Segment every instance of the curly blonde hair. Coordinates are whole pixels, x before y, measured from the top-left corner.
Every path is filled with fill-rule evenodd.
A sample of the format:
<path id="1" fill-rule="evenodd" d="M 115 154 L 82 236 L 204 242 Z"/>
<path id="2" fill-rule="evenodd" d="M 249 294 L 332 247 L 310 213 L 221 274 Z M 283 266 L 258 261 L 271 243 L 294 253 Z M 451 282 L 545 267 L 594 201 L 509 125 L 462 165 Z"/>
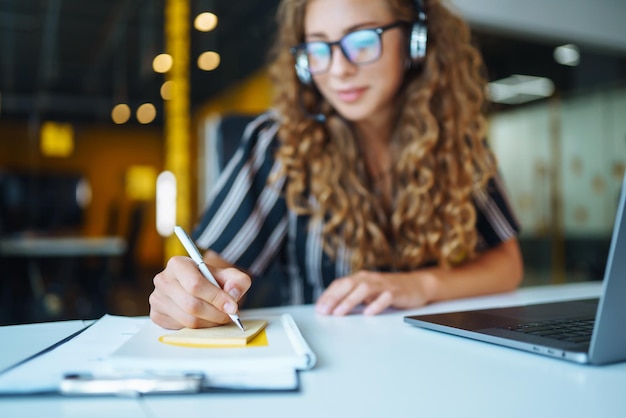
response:
<path id="1" fill-rule="evenodd" d="M 274 47 L 270 71 L 275 87 L 274 106 L 282 118 L 278 136 L 281 143 L 275 157 L 282 163 L 282 174 L 287 177 L 285 194 L 288 207 L 298 213 L 311 215 L 313 220 L 323 221 L 324 250 L 333 257 L 339 244 L 346 245 L 352 252 L 351 266 L 353 270 L 389 268 L 396 270 L 409 270 L 433 263 L 447 267 L 472 258 L 476 252 L 476 214 L 471 195 L 477 189 L 484 188 L 496 170 L 495 158 L 485 144 L 486 122 L 484 115 L 484 94 L 486 80 L 482 58 L 471 42 L 470 31 L 466 23 L 438 0 L 424 0 L 429 37 L 426 57 L 420 67 L 407 71 L 402 91 L 397 100 L 397 124 L 391 140 L 394 188 L 390 213 L 386 212 L 379 197 L 373 192 L 351 124 L 336 114 L 320 94 L 299 82 L 294 71 L 294 59 L 288 49 L 304 40 L 304 17 L 307 0 L 283 0 L 278 11 L 278 34 Z M 418 19 L 414 0 L 384 0 L 398 20 Z M 327 123 L 316 122 L 305 113 L 304 108 L 327 114 Z"/>

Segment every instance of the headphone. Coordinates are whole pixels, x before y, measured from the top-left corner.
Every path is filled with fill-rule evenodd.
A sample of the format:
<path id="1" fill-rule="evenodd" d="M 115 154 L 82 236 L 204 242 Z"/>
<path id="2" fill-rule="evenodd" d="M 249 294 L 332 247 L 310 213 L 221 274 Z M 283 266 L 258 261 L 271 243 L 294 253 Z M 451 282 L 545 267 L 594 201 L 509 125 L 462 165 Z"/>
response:
<path id="1" fill-rule="evenodd" d="M 419 65 L 423 60 L 426 54 L 427 42 L 427 20 L 423 5 L 423 0 L 415 0 L 415 4 L 418 17 L 417 21 L 414 22 L 411 29 L 409 43 L 409 55 L 412 67 Z"/>
<path id="2" fill-rule="evenodd" d="M 423 5 L 423 0 L 415 0 L 415 5 L 418 17 L 416 21 L 413 22 L 410 33 L 408 55 L 410 59 L 410 67 L 416 67 L 422 62 L 426 54 L 427 40 L 427 20 Z M 312 76 L 308 68 L 308 57 L 304 54 L 296 58 L 295 68 L 296 74 L 300 82 L 304 85 L 310 85 L 312 82 Z"/>

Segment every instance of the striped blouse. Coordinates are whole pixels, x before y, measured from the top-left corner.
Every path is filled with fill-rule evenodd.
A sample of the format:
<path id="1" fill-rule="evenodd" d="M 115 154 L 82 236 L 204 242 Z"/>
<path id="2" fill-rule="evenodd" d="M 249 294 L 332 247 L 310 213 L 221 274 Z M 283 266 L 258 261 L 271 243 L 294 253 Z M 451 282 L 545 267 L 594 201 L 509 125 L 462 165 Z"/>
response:
<path id="1" fill-rule="evenodd" d="M 333 260 L 322 249 L 321 222 L 309 226 L 309 217 L 295 214 L 288 209 L 284 198 L 281 194 L 285 179 L 281 179 L 271 187 L 267 187 L 267 180 L 280 167 L 274 156 L 278 142 L 277 137 L 278 123 L 272 113 L 265 113 L 246 126 L 241 144 L 222 173 L 209 197 L 209 205 L 191 234 L 200 248 L 213 250 L 225 260 L 250 273 L 254 278 L 262 276 L 271 263 L 280 262 L 286 274 L 281 297 L 283 304 L 313 303 L 333 279 L 350 274 L 350 253 L 346 248 L 340 248 Z M 474 194 L 474 202 L 477 212 L 477 226 L 480 249 L 490 248 L 517 235 L 520 227 L 507 201 L 500 182 L 497 178 L 492 180 L 486 192 Z"/>

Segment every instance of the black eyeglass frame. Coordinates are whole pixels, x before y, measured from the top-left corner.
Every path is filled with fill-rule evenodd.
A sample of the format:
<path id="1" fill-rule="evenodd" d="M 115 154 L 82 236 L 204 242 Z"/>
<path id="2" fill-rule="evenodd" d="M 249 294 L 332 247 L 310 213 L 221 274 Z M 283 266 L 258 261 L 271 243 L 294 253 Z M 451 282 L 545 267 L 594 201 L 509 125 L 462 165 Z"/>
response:
<path id="1" fill-rule="evenodd" d="M 289 49 L 292 56 L 293 55 L 297 62 L 302 62 L 306 63 L 307 70 L 312 74 L 316 75 L 325 73 L 330 67 L 330 63 L 332 62 L 333 46 L 337 45 L 346 59 L 353 64 L 358 65 L 364 65 L 372 63 L 378 60 L 382 56 L 382 34 L 386 31 L 393 28 L 404 26 L 408 27 L 411 23 L 404 21 L 396 21 L 380 27 L 358 29 L 348 33 L 341 37 L 339 40 L 331 42 L 319 41 L 303 42 Z M 348 36 L 360 31 L 369 31 L 377 34 L 379 43 L 381 46 L 380 54 L 375 58 L 364 62 L 359 62 L 357 63 L 352 61 L 342 45 L 343 40 Z M 330 53 L 330 57 L 328 67 L 323 70 L 314 72 L 310 70 L 308 63 L 307 45 L 312 43 L 320 43 L 328 46 Z"/>

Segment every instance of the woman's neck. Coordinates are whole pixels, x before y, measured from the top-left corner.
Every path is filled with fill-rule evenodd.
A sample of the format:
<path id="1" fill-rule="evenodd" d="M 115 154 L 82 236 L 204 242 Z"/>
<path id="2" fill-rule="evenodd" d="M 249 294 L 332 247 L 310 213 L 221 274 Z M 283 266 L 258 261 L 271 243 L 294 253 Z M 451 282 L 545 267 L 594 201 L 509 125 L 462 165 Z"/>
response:
<path id="1" fill-rule="evenodd" d="M 375 177 L 382 172 L 388 170 L 391 165 L 390 143 L 392 134 L 390 124 L 384 123 L 379 119 L 378 121 L 369 120 L 355 123 L 356 136 L 357 142 L 367 168 L 370 174 Z"/>
<path id="2" fill-rule="evenodd" d="M 370 179 L 370 190 L 381 198 L 381 202 L 386 212 L 390 212 L 391 208 L 392 192 L 393 187 L 392 182 L 392 164 L 393 164 L 390 145 L 392 133 L 390 127 L 371 123 L 360 123 L 355 125 L 357 143 Z"/>
<path id="3" fill-rule="evenodd" d="M 354 122 L 354 126 L 358 137 L 359 137 L 360 144 L 367 144 L 371 146 L 381 146 L 388 147 L 391 140 L 392 130 L 392 125 L 388 119 L 380 117 L 378 118 L 372 118 L 365 120 Z"/>

